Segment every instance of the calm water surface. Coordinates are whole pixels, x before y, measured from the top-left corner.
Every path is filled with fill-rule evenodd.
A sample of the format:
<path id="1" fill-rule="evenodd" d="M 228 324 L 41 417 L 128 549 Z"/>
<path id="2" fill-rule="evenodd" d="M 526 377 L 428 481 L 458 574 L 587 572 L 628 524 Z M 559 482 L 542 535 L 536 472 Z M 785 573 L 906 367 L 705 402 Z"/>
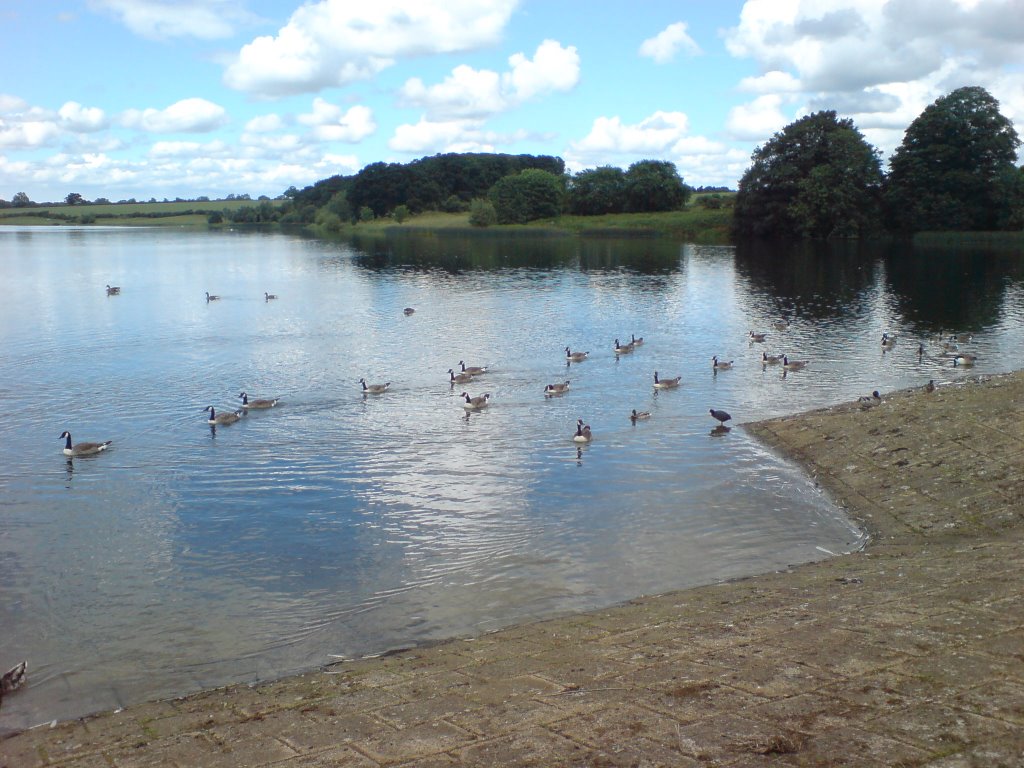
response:
<path id="1" fill-rule="evenodd" d="M 0 667 L 29 659 L 30 686 L 4 702 L 0 731 L 227 683 L 270 678 L 334 661 L 442 638 L 475 634 L 527 619 L 609 605 L 632 597 L 752 574 L 861 547 L 864 538 L 801 473 L 736 429 L 715 437 L 709 407 L 728 409 L 739 423 L 854 399 L 859 395 L 1023 367 L 1024 280 L 1017 253 L 773 252 L 662 241 L 419 238 L 342 245 L 284 235 L 89 228 L 0 228 L 0 396 L 4 457 L 0 466 Z M 253 397 L 281 397 L 279 407 L 212 430 L 202 408 L 233 409 L 243 389 Z M 957 369 L 932 340 L 941 330 L 973 331 L 978 367 Z M 58 435 L 67 428 L 77 441 L 114 440 L 113 449 L 95 458 L 65 459 Z M 762 350 L 812 360 L 809 369 L 789 374 L 760 364 Z M 449 386 L 447 370 L 462 361 L 492 369 L 468 385 Z M 489 409 L 466 417 L 461 391 L 493 395 Z M 635 333 L 646 341 L 635 353 L 616 359 L 611 344 Z M 596 439 L 580 449 L 571 439 L 577 417 L 592 425 Z M 654 392 L 653 371 L 684 379 L 679 390 Z M 362 396 L 359 378 L 392 384 L 383 396 Z M 572 381 L 564 397 L 544 398 L 545 383 Z M 564 346 L 591 353 L 588 362 L 566 366 Z M 896 348 L 884 353 L 878 341 L 884 331 L 901 335 Z M 735 369 L 713 373 L 711 356 L 735 361 Z M 653 412 L 651 420 L 631 425 L 632 408 Z M 749 330 L 768 331 L 765 344 L 750 343 Z M 107 283 L 122 286 L 121 296 L 106 296 Z"/>

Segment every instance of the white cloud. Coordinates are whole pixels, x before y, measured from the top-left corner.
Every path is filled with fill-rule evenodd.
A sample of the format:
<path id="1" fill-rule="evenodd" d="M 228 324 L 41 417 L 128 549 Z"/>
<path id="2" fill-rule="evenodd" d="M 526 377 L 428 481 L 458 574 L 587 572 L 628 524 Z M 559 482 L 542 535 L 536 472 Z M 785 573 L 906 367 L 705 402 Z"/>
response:
<path id="1" fill-rule="evenodd" d="M 23 99 L 12 95 L 0 93 L 0 114 L 24 111 L 28 105 Z"/>
<path id="2" fill-rule="evenodd" d="M 223 107 L 201 98 L 189 98 L 177 102 L 162 110 L 150 108 L 143 110 L 129 110 L 122 114 L 120 122 L 127 127 L 155 133 L 197 132 L 199 133 L 212 131 L 227 123 L 227 114 Z"/>
<path id="3" fill-rule="evenodd" d="M 193 37 L 203 39 L 215 39 L 228 37 L 233 34 L 235 23 L 250 21 L 252 17 L 243 7 L 239 0 L 91 0 L 91 6 L 116 18 L 134 33 L 149 39 L 160 39 L 182 37 Z"/>
<path id="4" fill-rule="evenodd" d="M 557 41 L 545 40 L 538 46 L 532 59 L 519 52 L 509 58 L 510 70 L 501 74 L 488 70 L 477 70 L 461 64 L 440 84 L 428 87 L 418 78 L 409 79 L 399 92 L 401 105 L 424 109 L 429 120 L 438 121 L 466 118 L 482 118 L 506 111 L 528 101 L 552 93 L 569 91 L 578 84 L 580 72 L 580 58 L 574 46 L 562 47 Z"/>
<path id="5" fill-rule="evenodd" d="M 338 141 L 350 143 L 356 143 L 372 135 L 377 127 L 374 121 L 372 110 L 366 106 L 356 105 L 343 112 L 341 108 L 318 97 L 313 101 L 313 112 L 297 116 L 298 122 L 311 127 L 313 135 L 320 141 Z"/>
<path id="6" fill-rule="evenodd" d="M 687 31 L 687 24 L 683 22 L 676 22 L 667 27 L 655 36 L 643 41 L 639 49 L 639 55 L 653 59 L 657 64 L 663 64 L 671 62 L 679 51 L 684 51 L 690 55 L 700 55 L 701 49 L 689 35 Z"/>
<path id="7" fill-rule="evenodd" d="M 30 149 L 53 145 L 59 137 L 59 130 L 54 123 L 43 121 L 6 121 L 0 117 L 0 147 L 16 149 Z"/>
<path id="8" fill-rule="evenodd" d="M 349 0 L 323 0 L 299 7 L 276 36 L 259 37 L 242 48 L 225 72 L 224 80 L 231 88 L 270 96 L 315 92 L 327 87 L 339 87 L 372 77 L 393 64 L 397 58 L 471 50 L 496 43 L 519 0 L 419 0 L 413 3 L 402 0 L 378 0 L 368 3 L 356 3 Z"/>
<path id="9" fill-rule="evenodd" d="M 758 96 L 754 101 L 734 107 L 730 110 L 726 122 L 726 129 L 735 139 L 762 142 L 791 122 L 791 118 L 782 112 L 783 97 L 772 94 Z"/>
<path id="10" fill-rule="evenodd" d="M 74 101 L 68 101 L 57 111 L 64 127 L 73 132 L 86 133 L 98 131 L 107 127 L 109 123 L 103 110 L 98 108 L 88 108 Z"/>
<path id="11" fill-rule="evenodd" d="M 599 117 L 593 123 L 590 133 L 582 139 L 571 143 L 571 153 L 577 156 L 630 155 L 664 153 L 686 136 L 689 126 L 688 116 L 683 113 L 658 111 L 635 125 L 623 124 L 619 117 Z"/>
<path id="12" fill-rule="evenodd" d="M 284 127 L 284 121 L 278 114 L 269 114 L 253 118 L 246 123 L 245 127 L 245 131 L 251 133 L 268 133 L 280 130 Z"/>
<path id="13" fill-rule="evenodd" d="M 773 70 L 756 77 L 743 78 L 738 85 L 738 90 L 742 92 L 759 93 L 794 93 L 804 90 L 800 82 L 789 73 L 777 70 Z"/>
<path id="14" fill-rule="evenodd" d="M 399 125 L 387 145 L 393 150 L 406 153 L 420 153 L 430 151 L 439 151 L 442 146 L 446 150 L 455 144 L 467 142 L 471 134 L 478 130 L 478 124 L 472 121 L 451 121 L 435 122 L 422 119 L 415 125 Z"/>

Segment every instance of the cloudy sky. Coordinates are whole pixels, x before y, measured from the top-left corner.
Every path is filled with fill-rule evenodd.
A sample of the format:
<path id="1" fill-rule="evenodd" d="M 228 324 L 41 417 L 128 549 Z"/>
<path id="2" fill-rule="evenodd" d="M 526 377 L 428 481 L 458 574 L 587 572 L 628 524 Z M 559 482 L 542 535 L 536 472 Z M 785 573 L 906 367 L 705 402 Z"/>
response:
<path id="1" fill-rule="evenodd" d="M 1024 135 L 1024 0 L 470 0 L 66 0 L 5 0 L 0 6 L 0 48 L 5 53 L 0 88 L 0 200 L 25 191 L 34 202 L 63 200 L 70 192 L 113 200 L 280 193 L 378 161 L 404 162 L 439 153 L 475 151 L 558 155 L 571 171 L 607 165 L 623 168 L 640 159 L 672 160 L 688 184 L 736 186 L 755 147 L 802 114 L 829 108 L 850 119 L 887 158 L 909 124 L 933 100 L 962 85 L 981 85 L 1000 101 L 1002 111 Z"/>

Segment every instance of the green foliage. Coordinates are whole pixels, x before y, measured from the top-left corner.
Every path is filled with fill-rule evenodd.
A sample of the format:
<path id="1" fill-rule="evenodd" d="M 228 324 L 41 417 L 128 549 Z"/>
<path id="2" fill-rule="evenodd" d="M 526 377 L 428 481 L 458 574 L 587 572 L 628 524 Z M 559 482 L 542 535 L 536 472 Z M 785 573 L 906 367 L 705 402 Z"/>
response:
<path id="1" fill-rule="evenodd" d="M 70 206 L 85 202 L 83 196 L 79 193 L 69 193 L 65 199 L 65 204 Z"/>
<path id="2" fill-rule="evenodd" d="M 621 212 L 625 209 L 626 191 L 626 175 L 621 169 L 610 166 L 603 166 L 598 168 L 583 170 L 571 176 L 567 181 L 567 192 L 566 207 L 570 214 L 583 216 L 598 215 Z"/>
<path id="3" fill-rule="evenodd" d="M 884 197 L 890 226 L 903 231 L 940 230 L 990 230 L 1009 223 L 1014 217 L 1005 210 L 1014 206 L 1013 198 L 1020 193 L 1012 173 L 1020 140 L 1011 122 L 1000 113 L 998 102 L 984 88 L 973 86 L 958 89 L 932 103 L 909 126 L 900 145 L 892 156 Z"/>
<path id="4" fill-rule="evenodd" d="M 546 171 L 534 169 L 527 169 L 517 174 L 501 178 L 491 189 L 488 196 L 495 209 L 499 224 L 519 224 L 543 218 L 555 218 L 561 211 L 564 192 L 562 178 Z"/>
<path id="5" fill-rule="evenodd" d="M 359 221 L 366 222 L 373 221 L 376 217 L 374 211 L 370 206 L 364 206 L 359 209 Z"/>
<path id="6" fill-rule="evenodd" d="M 497 214 L 494 206 L 488 199 L 482 198 L 475 198 L 470 202 L 469 215 L 469 223 L 476 227 L 487 227 L 497 223 Z"/>
<path id="7" fill-rule="evenodd" d="M 223 223 L 224 219 L 222 212 L 214 211 L 209 214 L 207 218 L 208 223 L 212 225 L 219 225 Z"/>
<path id="8" fill-rule="evenodd" d="M 685 205 L 690 193 L 673 163 L 666 161 L 645 160 L 631 164 L 625 175 L 625 212 L 656 212 L 678 210 Z"/>
<path id="9" fill-rule="evenodd" d="M 12 199 L 12 207 L 29 207 L 33 204 L 28 195 L 23 192 L 17 192 Z"/>
<path id="10" fill-rule="evenodd" d="M 780 237 L 848 237 L 869 234 L 874 230 L 880 215 L 879 203 L 882 175 L 877 151 L 866 142 L 850 119 L 838 120 L 834 111 L 821 111 L 791 123 L 754 152 L 752 165 L 742 177 L 735 200 L 734 232 L 739 236 Z"/>
<path id="11" fill-rule="evenodd" d="M 400 224 L 407 220 L 410 214 L 408 207 L 403 204 L 395 207 L 392 215 L 395 221 Z"/>

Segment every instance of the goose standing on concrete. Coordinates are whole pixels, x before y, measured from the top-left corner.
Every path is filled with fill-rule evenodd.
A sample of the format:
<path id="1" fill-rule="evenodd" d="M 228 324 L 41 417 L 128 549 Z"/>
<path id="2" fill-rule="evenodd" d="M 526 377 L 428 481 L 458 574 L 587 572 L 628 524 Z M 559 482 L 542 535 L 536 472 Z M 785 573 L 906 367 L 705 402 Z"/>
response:
<path id="1" fill-rule="evenodd" d="M 368 384 L 366 383 L 365 378 L 361 378 L 358 383 L 360 383 L 364 394 L 381 394 L 387 391 L 392 382 Z"/>
<path id="2" fill-rule="evenodd" d="M 73 445 L 71 435 L 69 431 L 65 431 L 58 437 L 65 440 L 65 446 L 63 450 L 64 455 L 72 457 L 95 455 L 107 449 L 112 443 L 112 441 L 96 442 L 82 442 Z"/>
<path id="3" fill-rule="evenodd" d="M 211 405 L 202 410 L 209 412 L 207 423 L 212 426 L 232 424 L 240 420 L 244 412 L 241 410 L 216 413 L 214 406 Z"/>

